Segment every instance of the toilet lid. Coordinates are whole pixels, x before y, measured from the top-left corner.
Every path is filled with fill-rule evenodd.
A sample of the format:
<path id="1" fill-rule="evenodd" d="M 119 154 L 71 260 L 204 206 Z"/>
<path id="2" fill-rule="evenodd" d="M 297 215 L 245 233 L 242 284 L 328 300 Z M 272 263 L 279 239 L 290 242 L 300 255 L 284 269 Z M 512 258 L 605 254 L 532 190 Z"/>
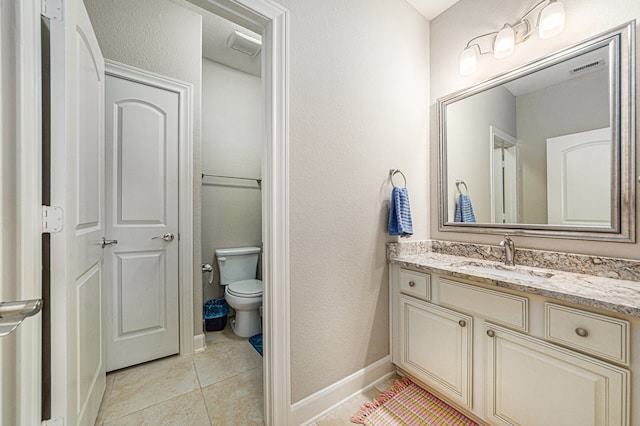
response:
<path id="1" fill-rule="evenodd" d="M 261 280 L 251 279 L 247 280 L 244 280 L 231 283 L 227 286 L 227 291 L 231 294 L 240 297 L 250 297 L 261 296 L 263 292 L 263 285 Z"/>

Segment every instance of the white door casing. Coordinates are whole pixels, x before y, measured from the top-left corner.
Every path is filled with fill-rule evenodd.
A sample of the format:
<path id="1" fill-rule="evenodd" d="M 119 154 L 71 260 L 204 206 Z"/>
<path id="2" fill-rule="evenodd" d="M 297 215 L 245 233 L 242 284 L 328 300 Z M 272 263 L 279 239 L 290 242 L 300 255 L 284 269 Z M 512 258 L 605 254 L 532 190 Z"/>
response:
<path id="1" fill-rule="evenodd" d="M 105 135 L 106 161 L 106 236 L 118 242 L 105 256 L 106 315 L 105 320 L 107 358 L 107 372 L 174 354 L 179 352 L 178 205 L 179 93 L 111 75 L 106 76 L 106 131 Z"/>
<path id="2" fill-rule="evenodd" d="M 40 1 L 25 0 L 21 1 L 3 1 L 0 10 L 0 61 L 3 65 L 0 71 L 0 133 L 2 138 L 0 154 L 0 174 L 2 181 L 0 188 L 0 302 L 42 298 L 41 268 L 41 233 L 42 229 L 41 202 L 41 155 L 42 151 L 40 29 Z M 25 320 L 14 332 L 0 339 L 0 425 L 32 426 L 41 423 L 41 313 Z"/>
<path id="3" fill-rule="evenodd" d="M 104 236 L 104 61 L 82 0 L 71 0 L 64 3 L 62 20 L 51 20 L 51 204 L 64 209 L 63 231 L 51 235 L 51 309 L 52 419 L 63 419 L 65 425 L 94 425 L 106 384 L 103 342 L 102 308 L 103 304 L 102 258 L 103 252 L 101 241 Z"/>
<path id="4" fill-rule="evenodd" d="M 609 127 L 595 130 L 556 137 L 547 139 L 547 207 L 549 224 L 607 227 L 612 227 L 611 204 L 611 181 L 612 177 L 611 160 L 611 131 Z"/>
<path id="5" fill-rule="evenodd" d="M 263 44 L 261 73 L 263 100 L 263 180 L 262 184 L 263 274 L 264 293 L 263 299 L 264 359 L 264 424 L 276 426 L 290 424 L 291 400 L 290 366 L 289 265 L 289 103 L 288 97 L 289 85 L 289 13 L 286 8 L 272 0 L 188 0 L 192 3 L 261 34 Z"/>
<path id="6" fill-rule="evenodd" d="M 491 223 L 518 223 L 518 200 L 519 196 L 518 192 L 518 147 L 516 138 L 494 126 L 490 126 L 490 150 L 492 160 L 490 164 L 491 186 Z"/>

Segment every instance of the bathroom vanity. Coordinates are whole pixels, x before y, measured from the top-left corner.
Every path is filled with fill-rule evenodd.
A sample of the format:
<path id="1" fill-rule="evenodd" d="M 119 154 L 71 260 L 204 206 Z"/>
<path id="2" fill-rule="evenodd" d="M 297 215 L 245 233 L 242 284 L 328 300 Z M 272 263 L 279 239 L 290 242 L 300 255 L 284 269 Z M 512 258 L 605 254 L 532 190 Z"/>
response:
<path id="1" fill-rule="evenodd" d="M 637 282 L 523 266 L 506 267 L 497 262 L 430 252 L 422 254 L 390 256 L 391 360 L 400 370 L 449 402 L 492 425 L 623 425 L 640 424 L 640 286 Z"/>

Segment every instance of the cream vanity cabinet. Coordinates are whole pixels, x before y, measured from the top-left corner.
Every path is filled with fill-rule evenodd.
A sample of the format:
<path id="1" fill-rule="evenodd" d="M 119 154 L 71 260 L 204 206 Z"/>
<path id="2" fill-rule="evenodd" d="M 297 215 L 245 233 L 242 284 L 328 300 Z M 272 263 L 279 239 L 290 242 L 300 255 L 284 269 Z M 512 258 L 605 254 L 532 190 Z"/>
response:
<path id="1" fill-rule="evenodd" d="M 403 295 L 400 299 L 400 319 L 401 325 L 399 364 L 406 372 L 421 378 L 427 383 L 445 393 L 461 404 L 470 407 L 470 381 L 472 353 L 472 317 L 459 313 Z"/>
<path id="2" fill-rule="evenodd" d="M 556 304 L 537 297 L 535 304 L 530 305 L 529 296 L 496 290 L 442 275 L 421 273 L 391 264 L 391 344 L 392 360 L 402 371 L 423 383 L 446 399 L 491 424 L 532 426 L 565 425 L 630 425 L 630 376 L 628 369 L 630 325 L 627 321 Z M 428 284 L 416 291 L 419 282 Z M 529 321 L 530 310 L 534 321 Z"/>
<path id="3" fill-rule="evenodd" d="M 628 404 L 629 372 L 621 368 L 502 327 L 486 324 L 485 328 L 489 341 L 486 354 L 486 387 L 487 409 L 484 416 L 493 424 L 516 425 L 628 425 Z"/>

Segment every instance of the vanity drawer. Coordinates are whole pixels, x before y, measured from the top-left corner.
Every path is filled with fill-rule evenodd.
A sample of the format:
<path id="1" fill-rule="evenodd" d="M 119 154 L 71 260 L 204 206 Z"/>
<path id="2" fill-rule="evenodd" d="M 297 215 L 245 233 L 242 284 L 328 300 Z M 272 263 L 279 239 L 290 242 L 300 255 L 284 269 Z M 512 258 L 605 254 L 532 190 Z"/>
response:
<path id="1" fill-rule="evenodd" d="M 629 345 L 630 325 L 628 321 L 550 303 L 545 303 L 545 338 L 550 341 L 558 343 L 611 361 L 628 364 L 629 360 Z"/>
<path id="2" fill-rule="evenodd" d="M 431 297 L 430 275 L 408 270 L 402 269 L 400 271 L 400 291 L 405 294 L 414 295 L 423 299 L 430 300 Z"/>
<path id="3" fill-rule="evenodd" d="M 443 278 L 438 278 L 439 303 L 461 311 L 478 314 L 494 322 L 523 331 L 528 332 L 528 298 L 500 292 Z"/>

